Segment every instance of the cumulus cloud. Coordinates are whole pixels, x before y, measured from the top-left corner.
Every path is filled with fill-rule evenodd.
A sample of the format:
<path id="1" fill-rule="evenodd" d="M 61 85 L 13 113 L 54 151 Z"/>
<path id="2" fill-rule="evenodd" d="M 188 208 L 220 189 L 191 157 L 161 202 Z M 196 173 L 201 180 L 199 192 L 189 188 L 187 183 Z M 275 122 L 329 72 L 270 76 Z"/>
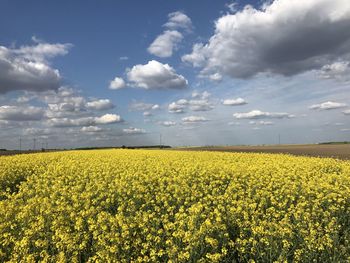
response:
<path id="1" fill-rule="evenodd" d="M 186 108 L 186 104 L 182 104 L 177 102 L 173 102 L 168 105 L 168 111 L 171 113 L 184 113 Z"/>
<path id="2" fill-rule="evenodd" d="M 211 95 L 209 92 L 205 91 L 201 92 L 196 91 L 192 92 L 192 98 L 206 100 L 204 99 L 208 99 Z"/>
<path id="3" fill-rule="evenodd" d="M 125 82 L 122 78 L 118 77 L 115 77 L 114 80 L 111 81 L 109 87 L 109 89 L 115 90 L 124 88 L 126 86 Z"/>
<path id="4" fill-rule="evenodd" d="M 248 103 L 242 98 L 238 98 L 236 99 L 226 99 L 222 101 L 222 103 L 223 105 L 232 106 L 244 105 Z"/>
<path id="5" fill-rule="evenodd" d="M 192 22 L 190 18 L 187 15 L 180 11 L 175 11 L 177 12 L 173 12 L 168 15 L 168 22 L 163 25 L 164 27 L 172 29 L 184 29 L 188 31 L 192 30 Z"/>
<path id="6" fill-rule="evenodd" d="M 168 17 L 168 22 L 162 25 L 168 29 L 158 36 L 156 38 L 147 49 L 149 53 L 162 58 L 168 57 L 172 56 L 174 50 L 178 49 L 178 45 L 183 39 L 183 34 L 179 30 L 183 29 L 188 32 L 191 31 L 192 25 L 191 19 L 186 15 L 182 12 L 177 11 L 169 14 Z"/>
<path id="7" fill-rule="evenodd" d="M 350 63 L 345 61 L 338 61 L 331 64 L 324 65 L 319 72 L 319 76 L 322 78 L 327 79 L 334 79 L 342 81 L 346 81 L 350 80 Z"/>
<path id="8" fill-rule="evenodd" d="M 86 103 L 86 107 L 89 109 L 94 110 L 106 110 L 111 109 L 115 107 L 112 102 L 108 99 L 101 99 L 92 101 Z"/>
<path id="9" fill-rule="evenodd" d="M 208 119 L 202 116 L 190 116 L 182 118 L 183 123 L 187 124 L 196 123 L 206 122 L 209 121 Z"/>
<path id="10" fill-rule="evenodd" d="M 193 111 L 209 111 L 215 108 L 214 107 L 208 100 L 200 99 L 202 100 L 190 100 L 188 104 L 189 104 L 189 108 Z"/>
<path id="11" fill-rule="evenodd" d="M 194 91 L 192 94 L 192 99 L 180 99 L 177 101 L 173 102 L 168 105 L 168 111 L 171 113 L 182 113 L 186 111 L 186 109 L 189 109 L 193 111 L 209 111 L 213 109 L 214 109 L 213 103 L 209 101 L 209 99 L 211 95 L 210 93 L 206 91 L 202 92 Z"/>
<path id="12" fill-rule="evenodd" d="M 192 64 L 195 67 L 204 67 L 207 59 L 206 55 L 204 51 L 204 45 L 201 43 L 197 43 L 193 45 L 192 53 L 183 55 L 181 59 L 184 63 L 185 62 Z"/>
<path id="13" fill-rule="evenodd" d="M 77 91 L 71 88 L 62 87 L 55 91 L 49 91 L 43 92 L 39 94 L 35 93 L 34 98 L 35 98 L 42 102 L 47 103 L 48 107 L 46 113 L 49 118 L 57 118 L 70 117 L 75 116 L 92 114 L 92 111 L 96 111 L 105 110 L 111 109 L 115 107 L 112 102 L 108 99 L 93 99 L 89 100 L 84 97 Z M 27 94 L 28 97 L 31 98 L 32 94 Z"/>
<path id="14" fill-rule="evenodd" d="M 242 113 L 234 113 L 233 116 L 234 117 L 237 119 L 254 119 L 273 118 L 280 118 L 278 119 L 285 118 L 290 118 L 295 117 L 292 115 L 287 113 L 271 112 L 265 112 L 258 110 L 251 110 L 253 111 Z"/>
<path id="15" fill-rule="evenodd" d="M 106 114 L 100 117 L 95 117 L 94 120 L 96 124 L 107 124 L 116 123 L 121 121 L 121 117 L 119 115 L 115 114 Z"/>
<path id="16" fill-rule="evenodd" d="M 122 120 L 120 116 L 115 114 L 105 114 L 105 115 L 98 117 L 85 117 L 72 119 L 68 118 L 53 118 L 48 121 L 49 125 L 55 127 L 64 127 L 85 126 L 94 126 L 98 124 L 111 124 L 121 122 Z"/>
<path id="17" fill-rule="evenodd" d="M 343 111 L 343 114 L 346 115 L 350 115 L 350 109 Z"/>
<path id="18" fill-rule="evenodd" d="M 41 108 L 40 107 L 28 106 L 15 106 L 3 105 L 5 106 L 0 106 L 0 120 L 13 121 L 37 121 L 43 119 L 45 111 Z"/>
<path id="19" fill-rule="evenodd" d="M 16 49 L 12 49 L 12 52 L 17 55 L 30 61 L 39 61 L 47 63 L 47 60 L 53 58 L 57 56 L 62 56 L 68 54 L 69 49 L 74 45 L 68 43 L 64 44 L 58 43 L 53 44 L 47 43 L 40 41 L 35 41 L 37 45 L 27 46 L 21 46 L 20 48 Z"/>
<path id="20" fill-rule="evenodd" d="M 315 104 L 310 106 L 309 109 L 318 110 L 329 110 L 341 108 L 348 106 L 346 105 L 348 104 L 336 102 L 331 101 L 327 101 L 319 104 Z"/>
<path id="21" fill-rule="evenodd" d="M 177 45 L 180 43 L 183 38 L 183 35 L 179 32 L 175 30 L 166 30 L 154 40 L 148 48 L 148 52 L 159 57 L 163 58 L 172 56 L 173 52 L 173 50 L 177 49 Z"/>
<path id="22" fill-rule="evenodd" d="M 138 128 L 131 127 L 123 129 L 123 133 L 131 135 L 142 134 L 144 134 L 146 131 L 144 129 Z"/>
<path id="23" fill-rule="evenodd" d="M 73 45 L 69 44 L 59 44 L 37 43 L 32 46 L 23 46 L 17 49 L 0 46 L 0 93 L 5 93 L 16 90 L 39 91 L 52 90 L 56 90 L 60 87 L 61 77 L 59 71 L 51 67 L 48 60 L 54 57 L 67 54 L 69 49 Z"/>
<path id="24" fill-rule="evenodd" d="M 182 89 L 187 87 L 188 81 L 181 75 L 177 74 L 173 68 L 167 64 L 163 64 L 154 60 L 150 60 L 147 64 L 143 65 L 139 64 L 134 66 L 127 72 L 127 76 L 132 85 L 139 88 L 148 89 Z"/>
<path id="25" fill-rule="evenodd" d="M 215 33 L 206 44 L 198 43 L 194 45 L 192 53 L 182 57 L 183 61 L 191 63 L 195 66 L 203 67 L 202 74 L 208 75 L 218 73 L 237 78 L 248 78 L 260 73 L 272 73 L 286 75 L 293 75 L 310 70 L 322 68 L 325 64 L 331 64 L 341 58 L 350 58 L 350 52 L 350 6 L 347 0 L 308 0 L 304 1 L 294 0 L 281 0 L 270 2 L 259 9 L 249 6 L 233 14 L 227 14 L 218 19 L 215 24 Z"/>

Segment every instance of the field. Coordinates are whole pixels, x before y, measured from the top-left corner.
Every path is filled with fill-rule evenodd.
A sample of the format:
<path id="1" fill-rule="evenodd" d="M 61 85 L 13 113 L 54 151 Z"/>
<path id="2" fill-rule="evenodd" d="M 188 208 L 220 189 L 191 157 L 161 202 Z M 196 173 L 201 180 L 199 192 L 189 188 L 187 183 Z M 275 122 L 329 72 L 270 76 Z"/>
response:
<path id="1" fill-rule="evenodd" d="M 317 158 L 270 154 L 147 150 L 90 150 L 31 154 L 0 157 L 0 262 L 227 262 L 342 262 L 350 260 L 350 162 L 327 158 Z"/>
<path id="2" fill-rule="evenodd" d="M 350 160 L 350 144 L 310 144 L 308 145 L 277 145 L 255 146 L 217 146 L 207 147 L 194 147 L 182 148 L 182 150 L 207 151 L 239 152 L 274 153 L 281 153 L 288 154 L 309 156 L 318 157 L 328 157 L 341 159 Z"/>

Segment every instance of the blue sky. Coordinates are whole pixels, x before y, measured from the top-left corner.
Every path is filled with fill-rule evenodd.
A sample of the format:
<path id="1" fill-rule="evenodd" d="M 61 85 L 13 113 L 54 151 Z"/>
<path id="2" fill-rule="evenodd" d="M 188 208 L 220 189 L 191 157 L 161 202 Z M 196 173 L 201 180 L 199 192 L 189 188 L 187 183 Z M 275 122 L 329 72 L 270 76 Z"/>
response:
<path id="1" fill-rule="evenodd" d="M 350 6 L 346 0 L 325 0 L 225 1 L 75 1 L 13 1 L 1 0 L 0 35 L 0 148 L 18 148 L 21 137 L 23 148 L 32 148 L 34 137 L 39 144 L 48 142 L 51 147 L 67 147 L 135 145 L 159 143 L 159 135 L 162 134 L 163 143 L 175 146 L 192 145 L 275 144 L 280 134 L 282 143 L 314 143 L 324 141 L 342 141 L 350 139 L 350 77 Z"/>

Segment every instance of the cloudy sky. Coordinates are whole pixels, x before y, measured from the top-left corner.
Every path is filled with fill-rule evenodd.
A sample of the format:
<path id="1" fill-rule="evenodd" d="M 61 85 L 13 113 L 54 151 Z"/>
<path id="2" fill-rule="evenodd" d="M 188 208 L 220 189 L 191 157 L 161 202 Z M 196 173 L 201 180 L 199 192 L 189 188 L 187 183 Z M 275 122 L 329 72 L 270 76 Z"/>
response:
<path id="1" fill-rule="evenodd" d="M 46 146 L 58 148 L 158 144 L 161 133 L 162 143 L 175 146 L 190 145 L 276 144 L 280 135 L 281 143 L 309 143 L 350 140 L 350 4 L 348 0 L 275 0 L 227 1 L 197 0 L 165 1 L 159 0 L 139 1 L 33 1 L 0 0 L 1 9 L 0 24 L 0 148 L 18 149 L 20 138 L 22 148 L 33 148 L 33 138 L 37 147 Z"/>

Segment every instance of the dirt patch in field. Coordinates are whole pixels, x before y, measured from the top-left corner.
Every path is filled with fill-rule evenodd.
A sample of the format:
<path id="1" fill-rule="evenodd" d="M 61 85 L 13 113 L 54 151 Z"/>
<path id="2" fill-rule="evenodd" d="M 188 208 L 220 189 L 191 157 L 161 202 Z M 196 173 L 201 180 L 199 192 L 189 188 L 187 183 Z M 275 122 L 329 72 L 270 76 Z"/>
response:
<path id="1" fill-rule="evenodd" d="M 350 144 L 338 144 L 334 145 L 282 145 L 260 146 L 234 146 L 212 147 L 198 147 L 180 148 L 176 148 L 177 150 L 202 151 L 213 151 L 236 152 L 245 152 L 268 153 L 282 153 L 287 154 L 308 156 L 321 157 L 328 157 L 341 159 L 350 160 Z"/>

